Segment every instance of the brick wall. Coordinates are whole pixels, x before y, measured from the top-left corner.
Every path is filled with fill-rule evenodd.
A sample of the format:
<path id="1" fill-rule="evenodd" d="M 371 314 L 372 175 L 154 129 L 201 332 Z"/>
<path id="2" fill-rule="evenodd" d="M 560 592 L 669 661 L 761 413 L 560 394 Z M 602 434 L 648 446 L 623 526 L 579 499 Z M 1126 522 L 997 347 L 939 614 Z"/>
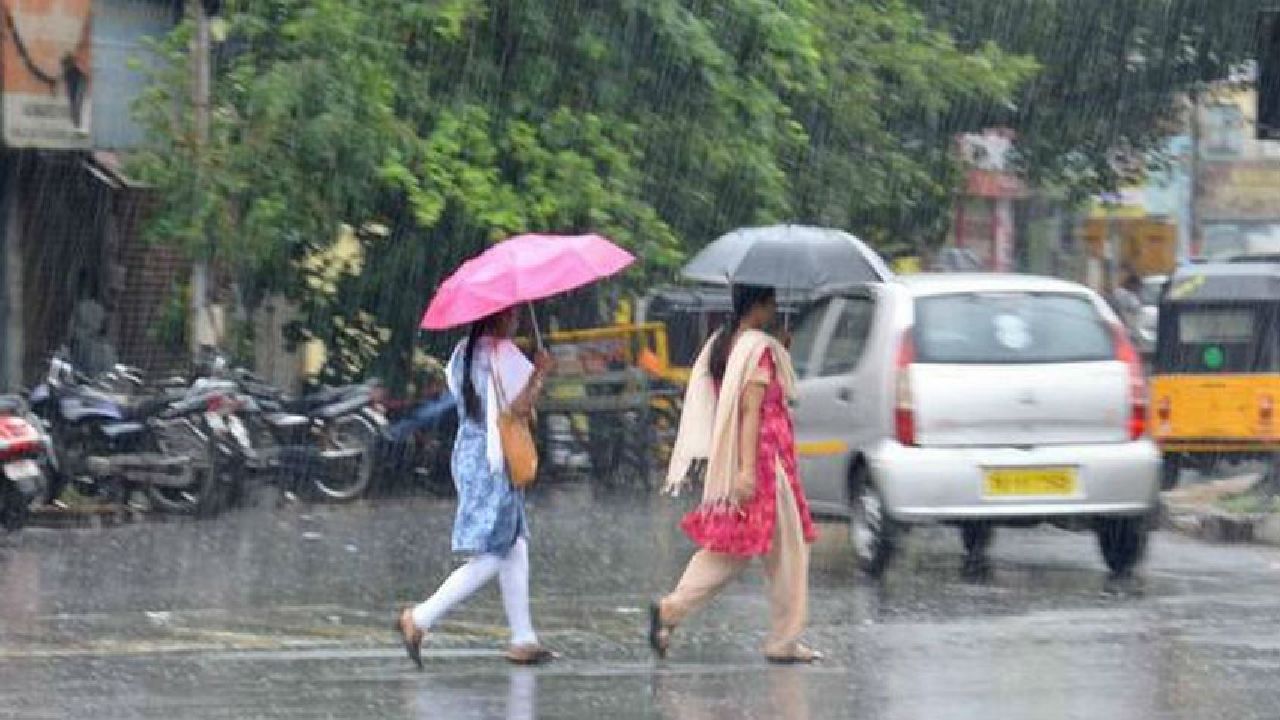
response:
<path id="1" fill-rule="evenodd" d="M 190 267 L 179 251 L 167 246 L 148 243 L 143 237 L 143 227 L 148 206 L 147 194 L 140 189 L 121 192 L 116 215 L 119 231 L 119 245 L 115 255 L 117 300 L 115 304 L 114 336 L 122 361 L 155 372 L 180 370 L 187 365 L 188 357 L 185 347 L 167 347 L 156 335 L 156 329 L 178 290 L 186 281 Z"/>
<path id="2" fill-rule="evenodd" d="M 95 164 L 86 154 L 31 151 L 0 152 L 0 169 L 14 177 L 15 216 L 9 230 L 21 251 L 21 321 L 23 340 L 21 383 L 30 383 L 43 374 L 52 351 L 67 342 L 70 317 L 78 299 L 92 295 L 108 312 L 106 332 L 122 361 L 158 372 L 186 367 L 187 353 L 184 347 L 171 348 L 158 341 L 153 330 L 186 273 L 186 264 L 175 250 L 146 244 L 140 236 L 148 196 L 107 167 Z"/>

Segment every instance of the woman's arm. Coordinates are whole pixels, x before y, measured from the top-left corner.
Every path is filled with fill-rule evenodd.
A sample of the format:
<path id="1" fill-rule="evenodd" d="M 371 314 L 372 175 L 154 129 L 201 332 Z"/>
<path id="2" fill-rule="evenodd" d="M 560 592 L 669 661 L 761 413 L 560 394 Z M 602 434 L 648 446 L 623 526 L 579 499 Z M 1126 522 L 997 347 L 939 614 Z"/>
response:
<path id="1" fill-rule="evenodd" d="M 743 390 L 739 439 L 739 449 L 738 478 L 735 484 L 735 492 L 740 502 L 749 501 L 754 494 L 756 482 L 758 447 L 762 408 L 765 391 L 765 386 L 753 381 Z"/>
<path id="2" fill-rule="evenodd" d="M 550 354 L 544 350 L 537 353 L 534 360 L 534 370 L 525 386 L 510 404 L 510 411 L 518 416 L 527 417 L 531 416 L 542 389 L 546 377 L 554 366 L 554 362 Z"/>
<path id="3" fill-rule="evenodd" d="M 758 468 L 758 451 L 763 402 L 769 379 L 771 365 L 766 358 L 749 377 L 741 396 L 738 454 L 738 476 L 735 483 L 735 496 L 740 503 L 749 501 L 754 495 Z"/>

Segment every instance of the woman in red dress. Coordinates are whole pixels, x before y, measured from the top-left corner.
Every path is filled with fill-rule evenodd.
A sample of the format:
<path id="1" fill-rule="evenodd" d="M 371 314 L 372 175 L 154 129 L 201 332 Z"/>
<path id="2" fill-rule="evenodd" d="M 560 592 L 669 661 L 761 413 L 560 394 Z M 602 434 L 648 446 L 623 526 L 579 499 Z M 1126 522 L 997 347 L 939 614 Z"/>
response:
<path id="1" fill-rule="evenodd" d="M 808 547 L 817 535 L 796 470 L 794 435 L 788 400 L 794 396 L 795 378 L 787 348 L 762 331 L 776 317 L 776 298 L 773 288 L 737 285 L 733 291 L 734 312 L 728 323 L 704 346 L 691 375 L 666 487 L 673 495 L 687 483 L 691 470 L 703 468 L 703 501 L 681 521 L 682 529 L 701 549 L 692 557 L 675 590 L 650 607 L 650 644 L 659 657 L 665 656 L 674 628 L 740 574 L 754 557 L 760 557 L 768 580 L 772 624 L 763 652 L 773 662 L 813 662 L 822 656 L 798 642 L 807 621 Z"/>

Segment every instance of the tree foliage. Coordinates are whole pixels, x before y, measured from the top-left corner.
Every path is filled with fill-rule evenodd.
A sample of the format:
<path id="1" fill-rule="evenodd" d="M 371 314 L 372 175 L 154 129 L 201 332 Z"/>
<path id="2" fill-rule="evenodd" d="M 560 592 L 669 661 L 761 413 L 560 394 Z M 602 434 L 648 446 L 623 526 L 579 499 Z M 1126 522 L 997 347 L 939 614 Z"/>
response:
<path id="1" fill-rule="evenodd" d="M 965 47 L 994 43 L 1011 52 L 1035 56 L 1043 70 L 1017 93 L 1013 103 L 966 100 L 956 104 L 942 122 L 950 130 L 978 125 L 1011 127 L 1019 133 L 1018 145 L 1024 170 L 1034 178 L 1057 182 L 1081 193 L 1112 189 L 1139 176 L 1150 162 L 1161 162 L 1160 144 L 1179 124 L 1186 93 L 1226 79 L 1254 54 L 1254 25 L 1257 11 L 1273 4 L 1252 0 L 914 0 L 935 23 L 947 27 Z"/>
<path id="2" fill-rule="evenodd" d="M 907 0 L 242 0 L 227 3 L 228 40 L 219 50 L 215 76 L 212 138 L 205 148 L 194 142 L 187 80 L 190 27 L 182 27 L 160 47 L 162 62 L 138 111 L 154 139 L 135 167 L 160 195 L 150 231 L 233 268 L 247 299 L 281 291 L 300 301 L 307 319 L 301 333 L 335 346 L 334 380 L 381 364 L 383 373 L 404 367 L 421 309 L 442 276 L 487 243 L 522 231 L 602 231 L 643 258 L 627 281 L 637 286 L 669 278 L 688 253 L 737 225 L 798 220 L 845 227 L 876 241 L 934 231 L 951 194 L 948 129 L 939 121 L 959 104 L 1004 104 L 1035 71 L 1035 62 L 981 41 L 962 47 Z M 368 254 L 360 273 L 345 273 L 319 293 L 306 277 L 341 228 L 374 222 L 388 231 L 360 236 Z"/>

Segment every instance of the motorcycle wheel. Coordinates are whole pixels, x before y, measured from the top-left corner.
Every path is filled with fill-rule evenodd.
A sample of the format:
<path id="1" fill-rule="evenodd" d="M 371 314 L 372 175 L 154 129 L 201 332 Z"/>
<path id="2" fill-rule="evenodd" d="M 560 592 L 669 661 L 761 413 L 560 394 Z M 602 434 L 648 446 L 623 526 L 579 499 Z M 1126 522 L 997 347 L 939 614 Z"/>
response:
<path id="1" fill-rule="evenodd" d="M 317 499 L 338 502 L 350 502 L 362 497 L 367 491 L 371 483 L 376 462 L 376 444 L 379 434 L 378 428 L 360 413 L 337 418 L 328 432 L 326 443 L 331 450 L 361 450 L 360 455 L 356 459 L 323 463 L 312 476 L 310 485 L 313 496 Z"/>
<path id="2" fill-rule="evenodd" d="M 0 488 L 0 527 L 9 532 L 17 531 L 27 524 L 30 514 L 30 508 L 26 499 L 20 491 L 10 483 L 5 482 Z"/>
<path id="3" fill-rule="evenodd" d="M 228 494 L 229 483 L 221 476 L 228 471 L 227 463 L 223 462 L 214 440 L 210 439 L 203 442 L 201 457 L 192 458 L 192 484 L 183 488 L 172 488 L 151 486 L 147 487 L 147 494 L 154 508 L 162 512 L 181 515 L 211 516 L 223 511 L 229 499 Z"/>

